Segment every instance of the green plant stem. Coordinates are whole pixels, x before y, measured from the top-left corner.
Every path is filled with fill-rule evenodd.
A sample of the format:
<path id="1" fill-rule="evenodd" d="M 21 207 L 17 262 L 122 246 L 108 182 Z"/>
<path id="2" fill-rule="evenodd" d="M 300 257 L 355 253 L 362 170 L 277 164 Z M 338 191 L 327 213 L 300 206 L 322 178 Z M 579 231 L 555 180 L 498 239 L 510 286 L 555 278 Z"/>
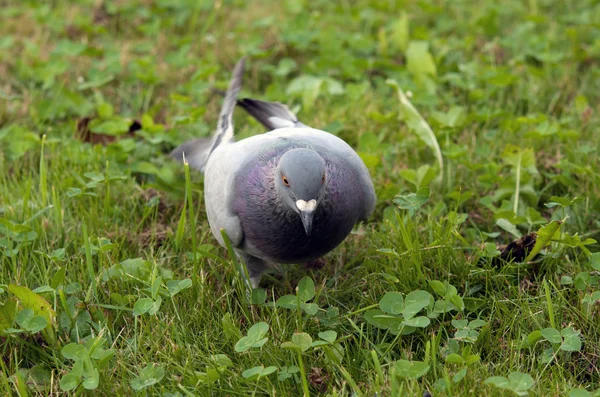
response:
<path id="1" fill-rule="evenodd" d="M 310 395 L 307 376 L 303 362 L 302 355 L 302 353 L 300 349 L 296 349 L 297 356 L 298 366 L 300 370 L 302 382 L 303 394 L 304 397 L 309 397 Z"/>
<path id="2" fill-rule="evenodd" d="M 543 282 L 546 298 L 547 308 L 548 310 L 549 320 L 552 328 L 557 329 L 555 319 L 553 307 L 551 294 L 550 293 L 550 289 L 547 280 L 546 281 L 545 277 Z"/>
<path id="3" fill-rule="evenodd" d="M 520 190 L 521 165 L 522 161 L 522 153 L 523 152 L 519 151 L 518 160 L 516 170 L 515 194 L 515 196 L 513 210 L 514 214 L 517 215 L 519 202 Z"/>

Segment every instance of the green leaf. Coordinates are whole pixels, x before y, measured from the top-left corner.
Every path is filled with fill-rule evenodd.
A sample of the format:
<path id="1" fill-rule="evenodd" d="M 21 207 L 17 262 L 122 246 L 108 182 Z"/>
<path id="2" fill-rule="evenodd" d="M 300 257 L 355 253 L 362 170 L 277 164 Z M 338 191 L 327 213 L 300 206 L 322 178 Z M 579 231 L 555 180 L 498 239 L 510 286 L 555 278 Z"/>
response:
<path id="1" fill-rule="evenodd" d="M 557 330 L 553 328 L 546 328 L 542 330 L 541 331 L 541 335 L 547 340 L 551 343 L 560 343 L 564 340 L 563 339 L 560 332 Z"/>
<path id="2" fill-rule="evenodd" d="M 306 303 L 302 302 L 301 304 L 301 308 L 309 315 L 313 316 L 318 313 L 319 308 L 317 304 L 313 303 Z"/>
<path id="3" fill-rule="evenodd" d="M 392 28 L 391 34 L 390 43 L 394 45 L 394 48 L 399 50 L 403 52 L 407 50 L 409 39 L 409 22 L 408 15 L 404 11 L 400 17 L 393 23 Z"/>
<path id="4" fill-rule="evenodd" d="M 403 295 L 399 292 L 387 292 L 384 296 L 379 303 L 379 307 L 385 312 L 396 315 L 401 313 L 404 308 L 404 302 Z"/>
<path id="5" fill-rule="evenodd" d="M 66 345 L 61 349 L 61 353 L 65 358 L 70 359 L 75 361 L 81 359 L 81 353 L 87 349 L 82 345 L 75 343 L 70 343 Z"/>
<path id="6" fill-rule="evenodd" d="M 408 210 L 411 215 L 415 213 L 419 209 L 429 200 L 430 195 L 430 191 L 429 187 L 422 187 L 416 193 L 412 193 L 405 195 L 398 195 L 394 198 L 393 202 L 398 205 L 399 208 Z"/>
<path id="7" fill-rule="evenodd" d="M 411 379 L 415 379 L 419 378 L 424 375 L 428 372 L 430 368 L 428 364 L 424 362 L 416 361 L 399 360 L 395 362 L 397 376 L 404 378 Z"/>
<path id="8" fill-rule="evenodd" d="M 158 311 L 160 308 L 162 301 L 162 297 L 160 296 L 158 296 L 154 302 L 152 304 L 148 312 L 149 315 L 155 315 Z"/>
<path id="9" fill-rule="evenodd" d="M 401 323 L 407 326 L 418 328 L 425 328 L 430 325 L 430 320 L 428 317 L 422 316 L 418 316 L 420 317 L 416 317 L 406 320 L 405 320 Z"/>
<path id="10" fill-rule="evenodd" d="M 580 388 L 576 389 L 573 389 L 569 391 L 568 397 L 592 397 L 592 394 L 588 391 L 584 389 Z"/>
<path id="11" fill-rule="evenodd" d="M 498 376 L 488 377 L 484 382 L 484 384 L 487 384 L 492 385 L 496 387 L 506 389 L 510 389 L 510 385 L 509 381 L 506 377 Z"/>
<path id="12" fill-rule="evenodd" d="M 310 346 L 312 343 L 312 339 L 309 334 L 305 333 L 295 333 L 292 337 L 292 342 L 301 349 L 302 352 L 307 351 Z"/>
<path id="13" fill-rule="evenodd" d="M 139 391 L 146 388 L 158 383 L 164 378 L 165 372 L 164 368 L 151 363 L 146 366 L 145 368 L 140 371 L 139 375 L 130 382 L 131 386 L 135 391 Z"/>
<path id="14" fill-rule="evenodd" d="M 561 335 L 564 339 L 563 343 L 561 344 L 560 349 L 564 351 L 580 351 L 582 346 L 581 340 L 579 336 L 579 332 L 574 330 L 572 327 L 568 327 L 561 330 Z"/>
<path id="15" fill-rule="evenodd" d="M 523 236 L 522 235 L 518 230 L 515 225 L 510 222 L 509 220 L 502 218 L 501 218 L 496 221 L 496 225 L 508 232 L 517 238 L 521 238 Z"/>
<path id="16" fill-rule="evenodd" d="M 376 309 L 371 309 L 366 311 L 364 315 L 366 321 L 370 324 L 378 328 L 385 329 L 389 329 L 389 322 L 386 318 L 382 318 L 386 314 L 382 310 Z"/>
<path id="17" fill-rule="evenodd" d="M 456 383 L 460 382 L 466 375 L 467 373 L 467 368 L 463 368 L 462 370 L 456 373 L 453 377 L 453 382 Z"/>
<path id="18" fill-rule="evenodd" d="M 415 76 L 429 75 L 435 77 L 437 73 L 436 66 L 432 56 L 429 50 L 429 44 L 424 41 L 410 41 L 406 50 L 407 64 L 407 69 Z"/>
<path id="19" fill-rule="evenodd" d="M 94 119 L 90 124 L 90 130 L 95 133 L 103 134 L 107 135 L 116 136 L 122 135 L 128 132 L 131 124 L 131 120 L 123 118 L 117 117 L 104 120 Z"/>
<path id="20" fill-rule="evenodd" d="M 39 295 L 30 290 L 29 288 L 9 283 L 8 290 L 17 297 L 23 307 L 32 309 L 35 315 L 41 316 L 45 319 L 47 324 L 44 331 L 44 337 L 49 344 L 54 344 L 56 340 L 53 327 L 55 320 L 56 314 L 49 302 Z"/>
<path id="21" fill-rule="evenodd" d="M 266 291 L 263 289 L 257 288 L 259 289 L 252 289 L 251 296 L 251 304 L 258 305 L 263 305 L 266 301 Z"/>
<path id="22" fill-rule="evenodd" d="M 445 359 L 445 360 L 447 363 L 458 364 L 463 364 L 465 361 L 463 357 L 458 354 L 454 353 L 447 355 Z"/>
<path id="23" fill-rule="evenodd" d="M 45 318 L 41 316 L 37 315 L 31 318 L 28 323 L 26 327 L 27 330 L 32 333 L 36 333 L 41 331 L 42 330 L 47 326 L 47 322 Z"/>
<path id="24" fill-rule="evenodd" d="M 538 230 L 535 244 L 533 248 L 524 260 L 524 262 L 529 262 L 553 239 L 555 235 L 559 233 L 560 228 L 563 222 L 555 220 L 548 224 L 543 226 Z"/>
<path id="25" fill-rule="evenodd" d="M 405 320 L 409 320 L 416 314 L 428 306 L 433 302 L 433 298 L 430 293 L 420 290 L 416 290 L 418 291 L 413 291 L 408 294 L 405 299 L 405 306 L 402 311 L 402 315 L 404 316 Z"/>
<path id="26" fill-rule="evenodd" d="M 190 288 L 192 285 L 192 280 L 188 278 L 187 279 L 179 280 L 168 280 L 166 283 L 167 288 L 171 297 L 174 296 L 185 289 Z"/>
<path id="27" fill-rule="evenodd" d="M 298 297 L 294 295 L 286 295 L 281 297 L 277 300 L 276 305 L 283 308 L 294 310 L 298 308 Z"/>
<path id="28" fill-rule="evenodd" d="M 81 377 L 70 373 L 68 373 L 61 378 L 60 382 L 60 386 L 61 390 L 66 391 L 70 391 L 75 389 L 78 385 L 81 379 Z"/>
<path id="29" fill-rule="evenodd" d="M 154 303 L 154 301 L 150 298 L 139 298 L 134 305 L 133 310 L 133 314 L 134 316 L 138 316 L 143 314 L 149 311 L 152 307 Z"/>
<path id="30" fill-rule="evenodd" d="M 236 352 L 243 352 L 248 350 L 251 348 L 260 348 L 268 341 L 268 337 L 264 337 L 267 333 L 269 328 L 268 324 L 262 322 L 253 325 L 248 331 L 247 336 L 241 338 L 236 344 L 234 348 Z"/>
<path id="31" fill-rule="evenodd" d="M 433 151 L 438 163 L 440 169 L 439 174 L 440 181 L 443 177 L 444 165 L 441 149 L 434 133 L 430 126 L 415 107 L 413 105 L 395 80 L 389 79 L 385 83 L 396 88 L 401 105 L 401 110 L 403 118 L 411 132 L 412 132 Z M 418 45 L 413 50 L 413 51 L 417 52 L 423 50 Z M 416 64 L 416 59 L 413 55 L 413 64 Z M 423 63 L 428 63 L 428 60 L 424 60 Z M 432 68 L 436 68 L 434 64 Z M 435 69 L 433 69 L 434 73 L 435 75 Z M 430 66 L 430 71 L 432 70 Z"/>
<path id="32" fill-rule="evenodd" d="M 589 258 L 590 266 L 596 270 L 600 271 L 600 252 L 595 252 L 597 253 L 592 253 Z"/>
<path id="33" fill-rule="evenodd" d="M 434 292 L 443 297 L 445 297 L 448 289 L 446 284 L 445 284 L 438 280 L 430 280 L 429 283 L 430 287 L 432 288 Z"/>
<path id="34" fill-rule="evenodd" d="M 10 299 L 0 306 L 0 335 L 6 330 L 12 326 L 16 313 L 17 307 L 17 303 L 14 299 Z"/>
<path id="35" fill-rule="evenodd" d="M 89 375 L 85 377 L 82 384 L 85 389 L 89 390 L 93 390 L 97 388 L 99 383 L 99 372 L 98 368 L 93 368 Z"/>
<path id="36" fill-rule="evenodd" d="M 310 277 L 305 277 L 300 280 L 297 289 L 297 294 L 301 301 L 305 302 L 309 301 L 314 298 L 315 294 L 315 285 L 313 281 Z"/>
<path id="37" fill-rule="evenodd" d="M 66 273 L 66 267 L 62 267 L 57 270 L 51 281 L 50 286 L 54 289 L 58 288 L 59 286 L 63 284 Z M 63 251 L 64 253 L 64 248 Z"/>
<path id="38" fill-rule="evenodd" d="M 534 383 L 533 378 L 529 375 L 524 373 L 518 372 L 511 372 L 508 377 L 510 385 L 510 389 L 517 393 L 525 391 L 531 388 Z"/>
<path id="39" fill-rule="evenodd" d="M 320 338 L 330 343 L 336 342 L 335 341 L 337 337 L 337 332 L 332 330 L 328 330 L 330 331 L 319 332 L 318 334 L 319 338 Z"/>
<path id="40" fill-rule="evenodd" d="M 257 366 L 244 371 L 242 375 L 245 379 L 250 380 L 260 379 L 262 377 L 267 376 L 277 371 L 277 367 L 273 366 L 266 367 L 262 366 Z"/>

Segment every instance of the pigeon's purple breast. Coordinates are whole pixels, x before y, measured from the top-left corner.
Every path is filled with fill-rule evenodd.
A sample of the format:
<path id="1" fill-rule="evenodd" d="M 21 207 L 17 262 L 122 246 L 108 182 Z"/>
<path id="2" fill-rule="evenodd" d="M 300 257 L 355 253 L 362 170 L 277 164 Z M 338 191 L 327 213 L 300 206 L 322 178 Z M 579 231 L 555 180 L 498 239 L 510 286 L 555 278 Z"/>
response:
<path id="1" fill-rule="evenodd" d="M 321 155 L 326 162 L 327 172 L 327 183 L 324 194 L 317 207 L 313 221 L 313 228 L 310 236 L 306 235 L 300 216 L 278 199 L 274 181 L 274 175 L 280 157 L 288 150 L 298 147 L 307 147 L 286 142 L 286 145 L 268 149 L 256 160 L 246 165 L 243 171 L 238 174 L 234 188 L 232 207 L 240 220 L 244 235 L 243 247 L 252 247 L 252 254 L 267 260 L 280 263 L 302 263 L 319 258 L 339 245 L 351 231 L 354 225 L 359 219 L 363 204 L 360 198 L 360 188 L 355 170 L 350 167 L 344 159 L 318 148 L 310 147 Z"/>

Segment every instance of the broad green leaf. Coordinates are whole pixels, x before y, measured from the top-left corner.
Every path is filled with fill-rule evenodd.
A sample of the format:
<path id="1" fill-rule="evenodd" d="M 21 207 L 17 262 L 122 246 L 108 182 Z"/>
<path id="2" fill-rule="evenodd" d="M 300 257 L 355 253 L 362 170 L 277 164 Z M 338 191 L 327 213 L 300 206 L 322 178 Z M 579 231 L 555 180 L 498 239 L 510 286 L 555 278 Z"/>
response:
<path id="1" fill-rule="evenodd" d="M 177 280 L 168 280 L 166 283 L 167 288 L 171 297 L 177 294 L 183 290 L 191 287 L 192 285 L 192 280 L 188 278 L 189 279 Z"/>
<path id="2" fill-rule="evenodd" d="M 14 319 L 16 315 L 17 306 L 17 302 L 13 299 L 9 299 L 2 305 L 0 305 L 0 335 L 7 329 L 11 327 L 13 323 Z"/>
<path id="3" fill-rule="evenodd" d="M 403 52 L 407 49 L 409 41 L 409 21 L 407 13 L 403 12 L 397 20 L 393 23 L 391 31 L 390 43 L 393 44 L 393 47 Z"/>
<path id="4" fill-rule="evenodd" d="M 582 346 L 581 340 L 579 336 L 579 332 L 575 331 L 572 327 L 568 327 L 561 330 L 561 335 L 564 339 L 562 345 L 561 343 L 560 349 L 566 351 L 580 351 Z"/>
<path id="5" fill-rule="evenodd" d="M 413 75 L 418 76 L 425 75 L 436 76 L 437 72 L 435 63 L 431 54 L 429 51 L 429 44 L 424 41 L 410 41 L 406 50 L 407 64 L 407 68 Z"/>
<path id="6" fill-rule="evenodd" d="M 314 298 L 315 294 L 315 285 L 313 281 L 310 277 L 305 277 L 300 280 L 297 289 L 297 294 L 301 301 L 305 302 L 309 301 Z"/>
<path id="7" fill-rule="evenodd" d="M 396 88 L 401 105 L 401 111 L 404 117 L 404 120 L 411 131 L 430 148 L 432 149 L 436 158 L 440 169 L 438 179 L 441 181 L 444 169 L 444 163 L 440 146 L 434 133 L 430 126 L 415 107 L 413 105 L 395 80 L 389 79 L 385 83 Z M 435 74 L 435 63 L 432 69 L 429 65 L 431 71 Z M 415 46 L 416 51 L 420 51 L 421 49 Z M 427 64 L 429 60 L 424 60 L 423 63 Z"/>
<path id="8" fill-rule="evenodd" d="M 84 346 L 76 343 L 70 343 L 66 345 L 61 349 L 61 353 L 65 358 L 73 360 L 78 360 L 81 358 L 81 354 L 83 350 L 86 350 Z"/>
<path id="9" fill-rule="evenodd" d="M 62 377 L 60 381 L 60 386 L 61 390 L 66 391 L 70 391 L 75 389 L 78 385 L 81 379 L 82 378 L 71 373 L 68 373 Z"/>
<path id="10" fill-rule="evenodd" d="M 466 375 L 467 373 L 467 368 L 463 368 L 462 370 L 456 373 L 453 377 L 453 382 L 456 383 L 460 382 Z"/>
<path id="11" fill-rule="evenodd" d="M 524 262 L 529 262 L 552 240 L 555 235 L 559 233 L 560 228 L 563 222 L 555 220 L 548 224 L 543 226 L 538 230 L 535 244 L 533 248 L 524 260 Z"/>
<path id="12" fill-rule="evenodd" d="M 559 331 L 553 328 L 546 328 L 540 331 L 543 337 L 551 343 L 561 343 L 563 339 Z"/>
<path id="13" fill-rule="evenodd" d="M 130 382 L 131 386 L 135 391 L 139 391 L 146 388 L 158 383 L 164 378 L 165 372 L 164 368 L 160 366 L 155 366 L 155 363 L 150 363 L 145 368 L 140 371 L 139 375 Z"/>
<path id="14" fill-rule="evenodd" d="M 510 389 L 517 393 L 525 391 L 531 388 L 534 383 L 533 378 L 529 375 L 524 373 L 518 372 L 511 372 L 508 377 L 510 385 Z"/>
<path id="15" fill-rule="evenodd" d="M 305 351 L 309 348 L 312 343 L 312 339 L 309 334 L 305 333 L 295 333 L 292 337 L 292 342 L 300 348 L 303 352 Z"/>
<path id="16" fill-rule="evenodd" d="M 279 308 L 280 307 L 293 310 L 298 308 L 298 297 L 294 295 L 284 295 L 277 300 L 276 304 Z"/>
<path id="17" fill-rule="evenodd" d="M 508 389 L 510 389 L 510 384 L 509 380 L 505 377 L 499 376 L 494 376 L 487 378 L 484 382 L 484 384 L 489 384 L 499 388 Z"/>
<path id="18" fill-rule="evenodd" d="M 590 397 L 594 396 L 588 391 L 582 388 L 577 388 L 579 389 L 573 389 L 569 391 L 568 397 Z"/>
<path id="19" fill-rule="evenodd" d="M 384 296 L 379 302 L 379 306 L 384 312 L 397 315 L 401 313 L 404 308 L 404 302 L 403 295 L 399 292 L 392 291 L 394 292 L 387 292 Z"/>
<path id="20" fill-rule="evenodd" d="M 416 361 L 399 360 L 395 362 L 397 376 L 404 378 L 411 379 L 416 379 L 426 374 L 430 368 L 429 365 L 424 362 Z"/>
<path id="21" fill-rule="evenodd" d="M 426 203 L 429 199 L 430 195 L 430 191 L 429 187 L 422 187 L 416 193 L 412 193 L 405 195 L 398 195 L 394 198 L 393 202 L 398 205 L 399 208 L 408 210 L 411 215 L 413 214 Z"/>
<path id="22" fill-rule="evenodd" d="M 319 309 L 318 305 L 314 303 L 306 303 L 302 302 L 301 305 L 302 310 L 303 310 L 309 315 L 313 316 L 317 314 Z"/>
<path id="23" fill-rule="evenodd" d="M 416 290 L 418 291 L 413 291 L 408 294 L 405 299 L 405 306 L 402 311 L 402 315 L 404 316 L 405 320 L 409 320 L 416 314 L 429 305 L 434 300 L 430 293 L 420 290 Z"/>
<path id="24" fill-rule="evenodd" d="M 430 325 L 430 320 L 428 317 L 422 316 L 418 316 L 420 317 L 416 317 L 409 319 L 405 320 L 402 322 L 403 324 L 411 327 L 420 328 L 425 328 Z"/>
<path id="25" fill-rule="evenodd" d="M 319 338 L 331 343 L 335 342 L 335 341 L 337 337 L 337 332 L 332 330 L 328 330 L 330 331 L 326 331 L 320 332 L 318 334 Z"/>
<path id="26" fill-rule="evenodd" d="M 454 353 L 447 355 L 445 359 L 445 360 L 447 363 L 458 364 L 463 364 L 465 361 L 463 357 L 458 354 Z"/>
<path id="27" fill-rule="evenodd" d="M 256 289 L 252 289 L 251 296 L 251 304 L 257 305 L 261 305 L 265 303 L 266 301 L 266 292 L 264 289 L 258 288 Z"/>
<path id="28" fill-rule="evenodd" d="M 372 309 L 365 312 L 364 316 L 367 322 L 375 327 L 385 329 L 389 328 L 389 321 L 383 317 L 386 313 L 381 310 L 377 309 Z"/>
<path id="29" fill-rule="evenodd" d="M 600 252 L 597 252 L 590 255 L 589 260 L 591 267 L 595 269 L 596 270 L 600 271 Z"/>
<path id="30" fill-rule="evenodd" d="M 262 366 L 257 366 L 244 371 L 242 374 L 243 377 L 248 380 L 253 380 L 258 379 L 262 377 L 267 376 L 277 371 L 277 367 L 273 366 L 266 367 Z"/>
<path id="31" fill-rule="evenodd" d="M 8 290 L 17 297 L 23 307 L 32 309 L 35 315 L 43 316 L 47 323 L 44 336 L 50 344 L 54 344 L 56 340 L 53 327 L 55 320 L 56 314 L 49 303 L 41 296 L 31 291 L 29 288 L 9 283 Z"/>
<path id="32" fill-rule="evenodd" d="M 133 314 L 134 316 L 138 316 L 148 312 L 152 307 L 154 303 L 154 301 L 150 298 L 139 298 L 134 305 L 133 310 Z"/>
<path id="33" fill-rule="evenodd" d="M 496 221 L 496 225 L 513 235 L 513 236 L 517 238 L 521 238 L 523 236 L 522 235 L 518 230 L 515 225 L 511 223 L 508 219 L 501 218 Z"/>
<path id="34" fill-rule="evenodd" d="M 99 383 L 99 372 L 98 368 L 93 368 L 89 376 L 84 377 L 83 383 L 82 384 L 85 389 L 89 390 L 93 390 L 97 388 Z"/>

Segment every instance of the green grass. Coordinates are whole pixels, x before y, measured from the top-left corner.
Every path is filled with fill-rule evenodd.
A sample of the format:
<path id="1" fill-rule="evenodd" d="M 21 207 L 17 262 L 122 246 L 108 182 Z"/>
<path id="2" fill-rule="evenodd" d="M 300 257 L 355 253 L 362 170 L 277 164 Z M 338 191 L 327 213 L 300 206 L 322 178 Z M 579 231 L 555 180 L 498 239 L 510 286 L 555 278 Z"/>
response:
<path id="1" fill-rule="evenodd" d="M 10 396 L 59 394 L 64 389 L 78 395 L 202 395 L 353 395 L 454 395 L 501 396 L 514 392 L 553 396 L 590 396 L 600 385 L 599 273 L 600 201 L 600 107 L 600 4 L 596 1 L 410 1 L 389 0 L 248 2 L 240 1 L 57 1 L 8 1 L 0 10 L 0 304 L 0 390 Z M 376 213 L 325 259 L 321 269 L 290 266 L 266 277 L 249 302 L 244 284 L 227 250 L 217 245 L 205 217 L 201 175 L 169 160 L 167 153 L 184 140 L 212 133 L 222 100 L 216 90 L 225 89 L 234 63 L 243 55 L 250 56 L 242 95 L 287 103 L 306 124 L 332 132 L 353 145 L 369 166 L 378 197 Z M 503 245 L 538 231 L 538 254 L 506 261 L 499 257 Z M 113 143 L 92 145 L 77 138 L 76 124 L 87 116 L 93 133 L 117 137 Z M 243 138 L 264 131 L 239 110 L 235 115 L 236 134 Z M 143 128 L 133 136 L 126 133 L 134 118 Z M 436 136 L 430 134 L 419 113 Z"/>

